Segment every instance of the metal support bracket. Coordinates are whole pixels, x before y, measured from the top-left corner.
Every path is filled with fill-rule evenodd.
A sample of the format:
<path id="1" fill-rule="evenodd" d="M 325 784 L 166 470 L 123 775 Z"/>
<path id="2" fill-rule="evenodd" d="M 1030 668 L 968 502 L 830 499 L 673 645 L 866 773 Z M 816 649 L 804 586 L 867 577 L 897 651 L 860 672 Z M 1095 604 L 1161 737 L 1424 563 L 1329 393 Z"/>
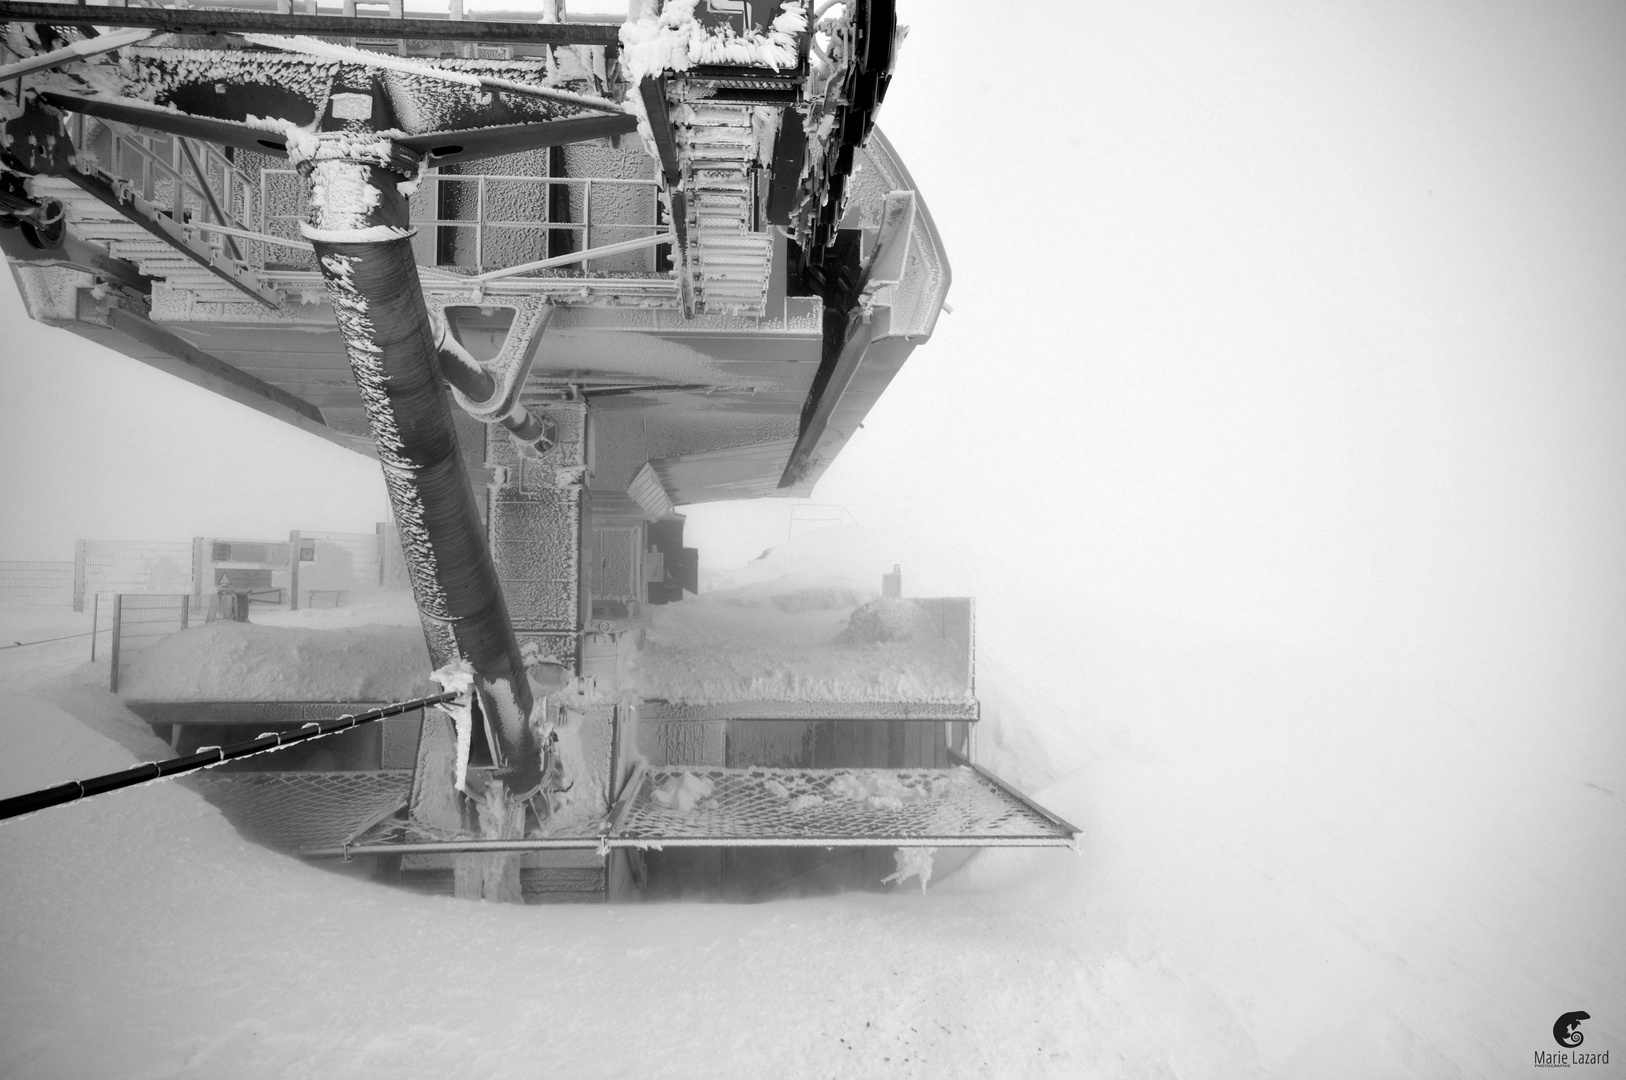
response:
<path id="1" fill-rule="evenodd" d="M 482 306 L 511 308 L 516 314 L 497 356 L 484 365 L 496 384 L 494 394 L 484 402 L 472 401 L 460 390 L 453 386 L 454 399 L 465 411 L 486 423 L 497 423 L 514 410 L 533 363 L 541 336 L 552 316 L 553 306 L 545 296 L 517 295 L 471 301 L 467 294 L 437 292 L 425 292 L 426 304 L 444 320 L 447 308 L 468 306 L 473 302 Z"/>

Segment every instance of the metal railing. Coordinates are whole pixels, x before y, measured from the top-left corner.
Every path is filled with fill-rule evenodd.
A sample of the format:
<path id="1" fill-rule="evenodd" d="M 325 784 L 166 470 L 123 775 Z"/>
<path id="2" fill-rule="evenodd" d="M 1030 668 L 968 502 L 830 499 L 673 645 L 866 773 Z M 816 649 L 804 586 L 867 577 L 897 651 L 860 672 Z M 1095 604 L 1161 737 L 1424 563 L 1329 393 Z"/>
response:
<path id="1" fill-rule="evenodd" d="M 548 256 L 548 238 L 559 231 L 572 235 L 577 253 L 606 247 L 605 258 L 629 253 L 621 249 L 665 235 L 670 226 L 657 220 L 659 184 L 653 179 L 533 176 L 514 174 L 450 175 L 427 171 L 414 198 L 413 224 L 434 233 L 421 264 L 481 272 L 514 267 Z M 144 131 L 113 121 L 71 113 L 71 131 L 80 154 L 112 179 L 166 212 L 182 228 L 243 268 L 262 271 L 269 261 L 309 262 L 311 248 L 298 229 L 306 208 L 305 180 L 291 167 L 261 167 L 256 177 L 238 166 L 221 148 L 205 141 Z M 563 200 L 580 220 L 549 220 L 544 208 L 555 202 L 558 188 L 569 194 Z M 488 213 L 502 211 L 492 203 L 539 207 L 536 215 L 488 219 Z M 458 255 L 449 260 L 438 257 L 449 236 Z M 534 234 L 535 242 L 513 243 L 513 234 Z M 508 243 L 492 243 L 493 233 L 506 231 Z M 458 207 L 453 216 L 441 216 L 447 202 Z M 585 272 L 600 258 L 582 262 Z"/>
<path id="2" fill-rule="evenodd" d="M 470 278 L 523 277 L 555 266 L 576 268 L 570 279 L 620 272 L 651 273 L 662 269 L 655 250 L 670 239 L 670 224 L 660 221 L 659 184 L 654 179 L 537 176 L 514 174 L 442 174 L 429 170 L 413 198 L 413 224 L 421 229 L 417 260 L 424 270 L 442 270 L 448 284 Z M 86 171 L 97 171 L 175 222 L 187 236 L 213 250 L 220 261 L 255 274 L 274 274 L 287 286 L 316 271 L 312 249 L 298 229 L 307 205 L 306 181 L 291 167 L 242 168 L 219 147 L 204 141 L 145 131 L 119 122 L 70 113 L 70 128 Z M 573 238 L 565 255 L 549 239 L 561 232 Z M 566 206 L 562 215 L 580 220 L 549 220 Z"/>
<path id="3" fill-rule="evenodd" d="M 626 220 L 595 206 L 595 197 L 629 190 L 646 192 L 652 213 L 657 204 L 658 184 L 653 180 L 592 177 L 545 177 L 511 174 L 449 175 L 427 171 L 413 197 L 413 225 L 433 231 L 433 249 L 421 263 L 428 266 L 456 267 L 481 272 L 523 264 L 544 255 L 550 233 L 562 231 L 578 237 L 577 250 L 584 251 L 625 241 L 664 236 L 669 227 L 657 221 Z M 293 168 L 262 168 L 258 204 L 260 208 L 257 239 L 309 250 L 299 237 L 298 225 L 304 213 L 303 181 Z M 538 218 L 487 219 L 494 190 L 505 188 L 503 201 L 548 206 L 555 188 L 569 190 L 572 207 L 579 205 L 581 221 L 555 221 Z M 535 243 L 499 254 L 489 237 L 497 230 L 512 230 L 535 235 Z M 457 250 L 470 254 L 470 262 L 443 262 L 438 256 L 443 229 L 471 233 L 467 238 L 458 236 Z M 448 201 L 463 204 L 469 216 L 441 217 L 438 208 Z"/>
<path id="4" fill-rule="evenodd" d="M 147 648 L 173 633 L 186 629 L 189 623 L 191 596 L 187 594 L 116 594 L 113 599 L 110 677 L 110 692 L 117 693 L 122 664 L 130 653 Z"/>

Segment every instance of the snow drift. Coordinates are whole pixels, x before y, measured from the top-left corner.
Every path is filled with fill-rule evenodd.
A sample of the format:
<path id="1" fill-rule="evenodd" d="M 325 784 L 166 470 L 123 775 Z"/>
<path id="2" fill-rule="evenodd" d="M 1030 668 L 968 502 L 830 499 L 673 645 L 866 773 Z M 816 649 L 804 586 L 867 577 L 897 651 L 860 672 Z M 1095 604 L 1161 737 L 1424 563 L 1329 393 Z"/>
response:
<path id="1" fill-rule="evenodd" d="M 437 692 L 429 676 L 431 665 L 421 629 L 381 626 L 322 629 L 266 626 L 246 623 L 215 622 L 176 633 L 145 650 L 131 654 L 123 665 L 120 694 L 132 700 L 403 700 Z"/>

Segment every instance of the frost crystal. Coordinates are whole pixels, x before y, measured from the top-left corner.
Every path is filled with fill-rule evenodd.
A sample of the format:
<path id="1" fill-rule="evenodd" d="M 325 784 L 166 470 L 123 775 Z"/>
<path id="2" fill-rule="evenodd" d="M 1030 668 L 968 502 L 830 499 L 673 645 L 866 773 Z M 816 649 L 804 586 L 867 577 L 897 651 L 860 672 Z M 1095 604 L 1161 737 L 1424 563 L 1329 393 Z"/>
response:
<path id="1" fill-rule="evenodd" d="M 458 791 L 467 793 L 466 780 L 472 737 L 472 699 L 474 670 L 467 660 L 459 658 L 434 671 L 431 676 L 445 691 L 459 694 L 458 701 L 437 706 L 451 717 L 455 726 L 457 747 L 456 753 L 455 786 Z"/>
<path id="2" fill-rule="evenodd" d="M 652 799 L 661 806 L 676 810 L 681 813 L 689 813 L 698 808 L 703 810 L 715 808 L 715 801 L 710 799 L 714 790 L 713 782 L 708 778 L 689 772 L 684 772 L 670 778 L 652 793 Z"/>
<path id="3" fill-rule="evenodd" d="M 657 76 L 668 71 L 683 71 L 696 64 L 723 64 L 760 66 L 778 70 L 795 67 L 798 62 L 798 36 L 807 26 L 804 10 L 795 2 L 785 2 L 766 32 L 752 30 L 740 35 L 730 27 L 715 29 L 704 27 L 695 17 L 696 0 L 668 0 L 656 14 L 654 0 L 645 0 L 638 15 L 621 27 L 622 61 L 630 83 L 635 89 L 644 75 Z M 638 95 L 629 94 L 629 104 Z"/>
<path id="4" fill-rule="evenodd" d="M 919 878 L 922 893 L 924 894 L 933 871 L 933 857 L 936 849 L 932 847 L 898 848 L 894 856 L 897 869 L 891 874 L 882 879 L 882 884 L 895 882 L 901 885 L 911 878 Z"/>

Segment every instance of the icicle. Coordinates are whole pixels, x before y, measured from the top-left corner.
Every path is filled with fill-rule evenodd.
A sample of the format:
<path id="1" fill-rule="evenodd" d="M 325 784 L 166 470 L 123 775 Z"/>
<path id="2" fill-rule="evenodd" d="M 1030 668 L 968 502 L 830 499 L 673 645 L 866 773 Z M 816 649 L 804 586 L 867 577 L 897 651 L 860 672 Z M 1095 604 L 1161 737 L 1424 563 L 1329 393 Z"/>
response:
<path id="1" fill-rule="evenodd" d="M 458 702 L 439 705 L 453 720 L 457 741 L 455 775 L 456 791 L 467 793 L 466 780 L 472 737 L 472 702 L 474 670 L 467 660 L 459 658 L 434 671 L 431 676 L 445 691 L 458 693 Z"/>
<path id="2" fill-rule="evenodd" d="M 918 848 L 898 848 L 894 856 L 897 869 L 894 873 L 882 879 L 882 884 L 895 882 L 901 885 L 912 877 L 918 877 L 923 895 L 932 876 L 935 847 L 922 847 Z"/>

